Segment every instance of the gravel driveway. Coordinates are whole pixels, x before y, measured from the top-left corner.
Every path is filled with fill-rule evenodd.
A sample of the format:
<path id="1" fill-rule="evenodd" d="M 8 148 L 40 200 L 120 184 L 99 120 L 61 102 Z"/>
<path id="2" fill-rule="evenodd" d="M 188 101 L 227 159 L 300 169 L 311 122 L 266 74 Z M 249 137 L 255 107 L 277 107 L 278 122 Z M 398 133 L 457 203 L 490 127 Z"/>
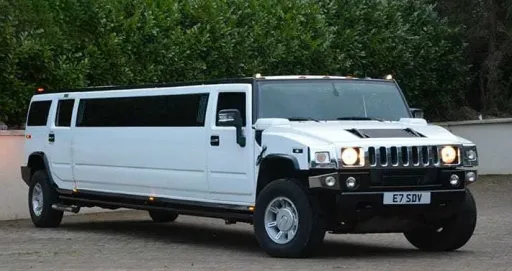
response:
<path id="1" fill-rule="evenodd" d="M 401 234 L 345 235 L 327 235 L 325 243 L 319 256 L 311 259 L 276 259 L 268 257 L 259 247 L 253 235 L 251 226 L 245 224 L 227 225 L 221 220 L 180 216 L 175 223 L 159 224 L 151 222 L 146 212 L 136 211 L 123 211 L 65 217 L 60 228 L 52 229 L 35 229 L 29 220 L 0 222 L 0 270 L 242 270 L 361 270 L 512 270 L 512 177 L 485 177 L 472 187 L 479 207 L 479 219 L 475 235 L 462 250 L 450 253 L 427 253 L 418 251 L 409 244 Z"/>

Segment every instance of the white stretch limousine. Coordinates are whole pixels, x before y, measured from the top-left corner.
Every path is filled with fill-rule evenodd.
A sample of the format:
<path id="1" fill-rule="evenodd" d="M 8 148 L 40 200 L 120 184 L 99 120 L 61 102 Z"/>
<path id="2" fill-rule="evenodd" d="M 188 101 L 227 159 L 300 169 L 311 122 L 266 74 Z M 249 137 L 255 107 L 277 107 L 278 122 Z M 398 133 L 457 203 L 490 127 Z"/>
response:
<path id="1" fill-rule="evenodd" d="M 275 257 L 310 257 L 322 243 L 325 233 L 374 233 L 393 232 L 404 233 L 407 240 L 419 249 L 435 251 L 455 250 L 465 245 L 472 235 L 476 224 L 475 200 L 467 186 L 477 180 L 477 150 L 474 144 L 438 126 L 427 124 L 420 110 L 409 107 L 397 83 L 392 79 L 366 79 L 326 76 L 280 76 L 264 77 L 258 75 L 249 78 L 188 83 L 119 87 L 103 87 L 47 92 L 43 90 L 32 98 L 27 118 L 25 160 L 21 168 L 23 179 L 29 187 L 29 211 L 36 227 L 57 227 L 61 222 L 64 211 L 78 212 L 81 207 L 126 208 L 146 210 L 155 222 L 173 222 L 179 214 L 219 218 L 229 223 L 244 222 L 253 224 L 256 237 L 263 250 Z"/>

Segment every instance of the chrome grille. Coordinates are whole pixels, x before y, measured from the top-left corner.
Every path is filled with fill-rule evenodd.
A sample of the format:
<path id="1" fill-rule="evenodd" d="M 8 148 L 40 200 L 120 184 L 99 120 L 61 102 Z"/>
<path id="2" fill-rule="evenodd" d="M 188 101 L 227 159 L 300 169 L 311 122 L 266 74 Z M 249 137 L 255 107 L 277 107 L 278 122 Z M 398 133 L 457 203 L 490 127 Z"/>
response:
<path id="1" fill-rule="evenodd" d="M 440 166 L 440 154 L 441 146 L 387 146 L 385 147 L 369 147 L 367 150 L 367 157 L 370 167 L 417 167 Z"/>

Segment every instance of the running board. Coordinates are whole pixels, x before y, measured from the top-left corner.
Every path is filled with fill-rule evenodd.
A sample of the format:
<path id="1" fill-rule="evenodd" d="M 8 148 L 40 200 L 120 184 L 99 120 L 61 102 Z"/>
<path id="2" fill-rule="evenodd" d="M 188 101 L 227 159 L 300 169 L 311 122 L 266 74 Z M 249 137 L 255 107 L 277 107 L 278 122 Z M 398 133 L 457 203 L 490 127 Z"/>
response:
<path id="1" fill-rule="evenodd" d="M 80 208 L 79 206 L 72 206 L 60 204 L 53 204 L 52 207 L 52 209 L 62 211 L 68 212 L 77 213 L 79 212 Z"/>
<path id="2" fill-rule="evenodd" d="M 224 219 L 232 223 L 234 221 L 252 223 L 252 212 L 248 211 L 243 212 L 239 210 L 227 209 L 202 206 L 196 206 L 183 204 L 179 204 L 155 200 L 155 202 L 142 201 L 125 198 L 115 197 L 108 197 L 104 196 L 100 197 L 94 197 L 82 193 L 82 196 L 76 195 L 71 196 L 61 195 L 58 197 L 65 202 L 72 204 L 100 207 L 101 208 L 124 208 L 140 210 L 171 211 L 181 214 L 186 215 Z"/>

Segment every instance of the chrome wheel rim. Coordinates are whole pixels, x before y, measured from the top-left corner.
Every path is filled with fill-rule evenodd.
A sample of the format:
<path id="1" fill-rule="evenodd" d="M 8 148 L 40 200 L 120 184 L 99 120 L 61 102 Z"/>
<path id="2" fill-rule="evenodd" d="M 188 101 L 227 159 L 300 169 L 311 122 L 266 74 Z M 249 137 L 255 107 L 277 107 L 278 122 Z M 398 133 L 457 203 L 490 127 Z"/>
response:
<path id="1" fill-rule="evenodd" d="M 264 223 L 267 234 L 271 239 L 274 242 L 278 244 L 286 244 L 293 240 L 297 232 L 299 224 L 298 212 L 292 201 L 285 197 L 278 197 L 271 201 L 268 205 L 265 211 Z"/>
<path id="2" fill-rule="evenodd" d="M 40 216 L 42 212 L 43 208 L 43 193 L 42 186 L 38 183 L 33 187 L 32 196 L 32 209 L 33 213 L 37 216 Z"/>

